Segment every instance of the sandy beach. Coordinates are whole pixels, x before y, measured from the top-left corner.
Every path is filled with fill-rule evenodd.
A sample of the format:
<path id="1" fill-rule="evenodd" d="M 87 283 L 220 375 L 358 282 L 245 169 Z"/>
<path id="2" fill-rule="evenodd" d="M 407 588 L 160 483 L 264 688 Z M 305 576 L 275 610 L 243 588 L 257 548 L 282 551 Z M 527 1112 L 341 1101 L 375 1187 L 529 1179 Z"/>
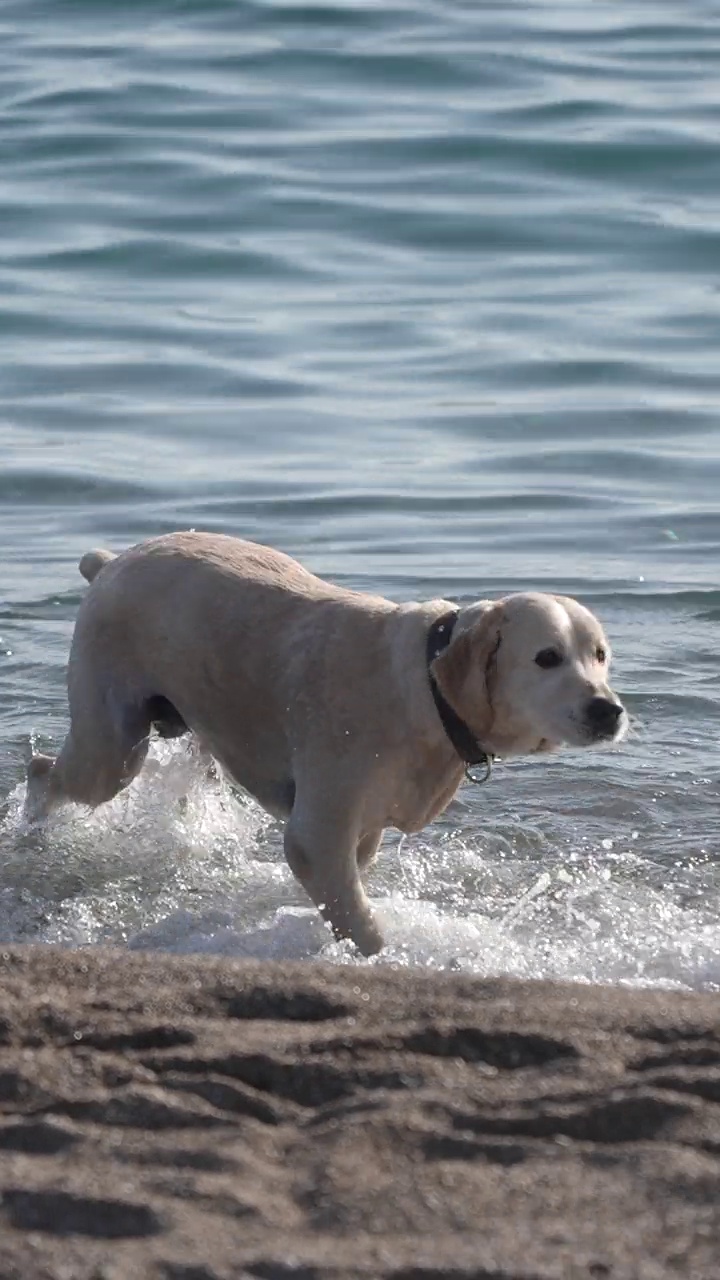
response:
<path id="1" fill-rule="evenodd" d="M 367 968 L 263 964 L 104 951 L 13 948 L 0 957 L 1 1280 L 245 1280 L 348 1280 L 352 1277 L 435 1280 L 445 1276 L 505 1280 L 706 1278 L 716 1277 L 720 1255 L 720 1008 L 712 996 L 554 984 L 526 984 Z"/>

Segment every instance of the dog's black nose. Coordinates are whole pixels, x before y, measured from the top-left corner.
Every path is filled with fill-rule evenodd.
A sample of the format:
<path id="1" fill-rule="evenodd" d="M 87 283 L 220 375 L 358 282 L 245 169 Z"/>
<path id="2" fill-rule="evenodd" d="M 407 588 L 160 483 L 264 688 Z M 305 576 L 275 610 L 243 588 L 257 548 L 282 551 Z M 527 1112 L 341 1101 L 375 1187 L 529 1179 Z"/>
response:
<path id="1" fill-rule="evenodd" d="M 619 720 L 623 713 L 623 706 L 602 696 L 595 696 L 588 703 L 586 709 L 587 720 L 594 733 L 599 737 L 609 737 L 613 736 Z"/>

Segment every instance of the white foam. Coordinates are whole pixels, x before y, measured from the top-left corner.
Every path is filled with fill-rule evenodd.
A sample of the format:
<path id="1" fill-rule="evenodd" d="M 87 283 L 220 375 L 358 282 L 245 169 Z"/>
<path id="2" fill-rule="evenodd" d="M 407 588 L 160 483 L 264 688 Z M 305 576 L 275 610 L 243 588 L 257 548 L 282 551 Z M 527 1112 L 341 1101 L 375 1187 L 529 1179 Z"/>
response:
<path id="1" fill-rule="evenodd" d="M 362 964 L 350 944 L 336 944 L 292 877 L 282 857 L 281 831 L 252 801 L 235 795 L 221 778 L 209 779 L 201 761 L 183 744 L 154 743 L 149 766 L 123 795 L 94 813 L 67 807 L 42 827 L 30 828 L 22 816 L 24 786 L 12 793 L 0 830 L 0 940 L 46 941 L 75 946 L 115 943 L 139 950 L 155 949 L 273 959 L 318 957 L 343 964 Z M 388 944 L 372 963 L 468 972 L 720 990 L 720 872 L 707 863 L 684 865 L 675 885 L 667 872 L 652 877 L 640 851 L 643 833 L 630 833 L 625 849 L 605 835 L 558 854 L 533 827 L 509 826 L 491 839 L 446 823 L 409 840 L 393 841 L 380 857 L 370 880 L 371 895 Z"/>

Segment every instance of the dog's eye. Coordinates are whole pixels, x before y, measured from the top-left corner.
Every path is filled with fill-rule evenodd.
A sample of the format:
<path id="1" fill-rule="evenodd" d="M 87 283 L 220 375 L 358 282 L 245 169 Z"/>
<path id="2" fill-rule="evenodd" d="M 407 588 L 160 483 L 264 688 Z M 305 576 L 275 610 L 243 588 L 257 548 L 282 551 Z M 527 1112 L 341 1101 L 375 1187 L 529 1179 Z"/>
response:
<path id="1" fill-rule="evenodd" d="M 559 666 L 563 661 L 562 656 L 557 650 L 550 648 L 540 651 L 535 657 L 535 661 L 537 665 L 544 669 L 550 669 Z"/>
<path id="2" fill-rule="evenodd" d="M 595 652 L 595 656 L 598 663 L 603 664 L 607 661 L 607 654 L 606 649 L 602 646 L 598 646 Z"/>

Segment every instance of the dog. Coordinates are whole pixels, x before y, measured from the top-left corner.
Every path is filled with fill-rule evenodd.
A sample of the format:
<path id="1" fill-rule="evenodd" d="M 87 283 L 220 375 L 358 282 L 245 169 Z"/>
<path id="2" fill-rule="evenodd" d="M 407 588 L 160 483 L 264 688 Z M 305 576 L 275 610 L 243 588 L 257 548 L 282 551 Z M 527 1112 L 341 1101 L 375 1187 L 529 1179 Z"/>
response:
<path id="1" fill-rule="evenodd" d="M 65 801 L 98 807 L 126 787 L 142 768 L 153 727 L 166 738 L 194 732 L 203 750 L 272 815 L 285 820 L 284 847 L 287 863 L 338 938 L 350 938 L 366 957 L 379 951 L 384 944 L 361 879 L 376 853 L 386 826 L 417 833 L 447 807 L 470 765 L 488 764 L 492 758 L 615 742 L 627 731 L 626 710 L 608 685 L 609 646 L 598 620 L 573 598 L 526 592 L 458 607 L 445 600 L 403 604 L 329 584 L 280 551 L 234 537 L 192 531 L 158 537 L 118 554 L 91 550 L 78 565 L 90 585 L 77 615 L 68 668 L 70 729 L 57 758 L 36 754 L 28 765 L 26 815 L 37 821 Z"/>

